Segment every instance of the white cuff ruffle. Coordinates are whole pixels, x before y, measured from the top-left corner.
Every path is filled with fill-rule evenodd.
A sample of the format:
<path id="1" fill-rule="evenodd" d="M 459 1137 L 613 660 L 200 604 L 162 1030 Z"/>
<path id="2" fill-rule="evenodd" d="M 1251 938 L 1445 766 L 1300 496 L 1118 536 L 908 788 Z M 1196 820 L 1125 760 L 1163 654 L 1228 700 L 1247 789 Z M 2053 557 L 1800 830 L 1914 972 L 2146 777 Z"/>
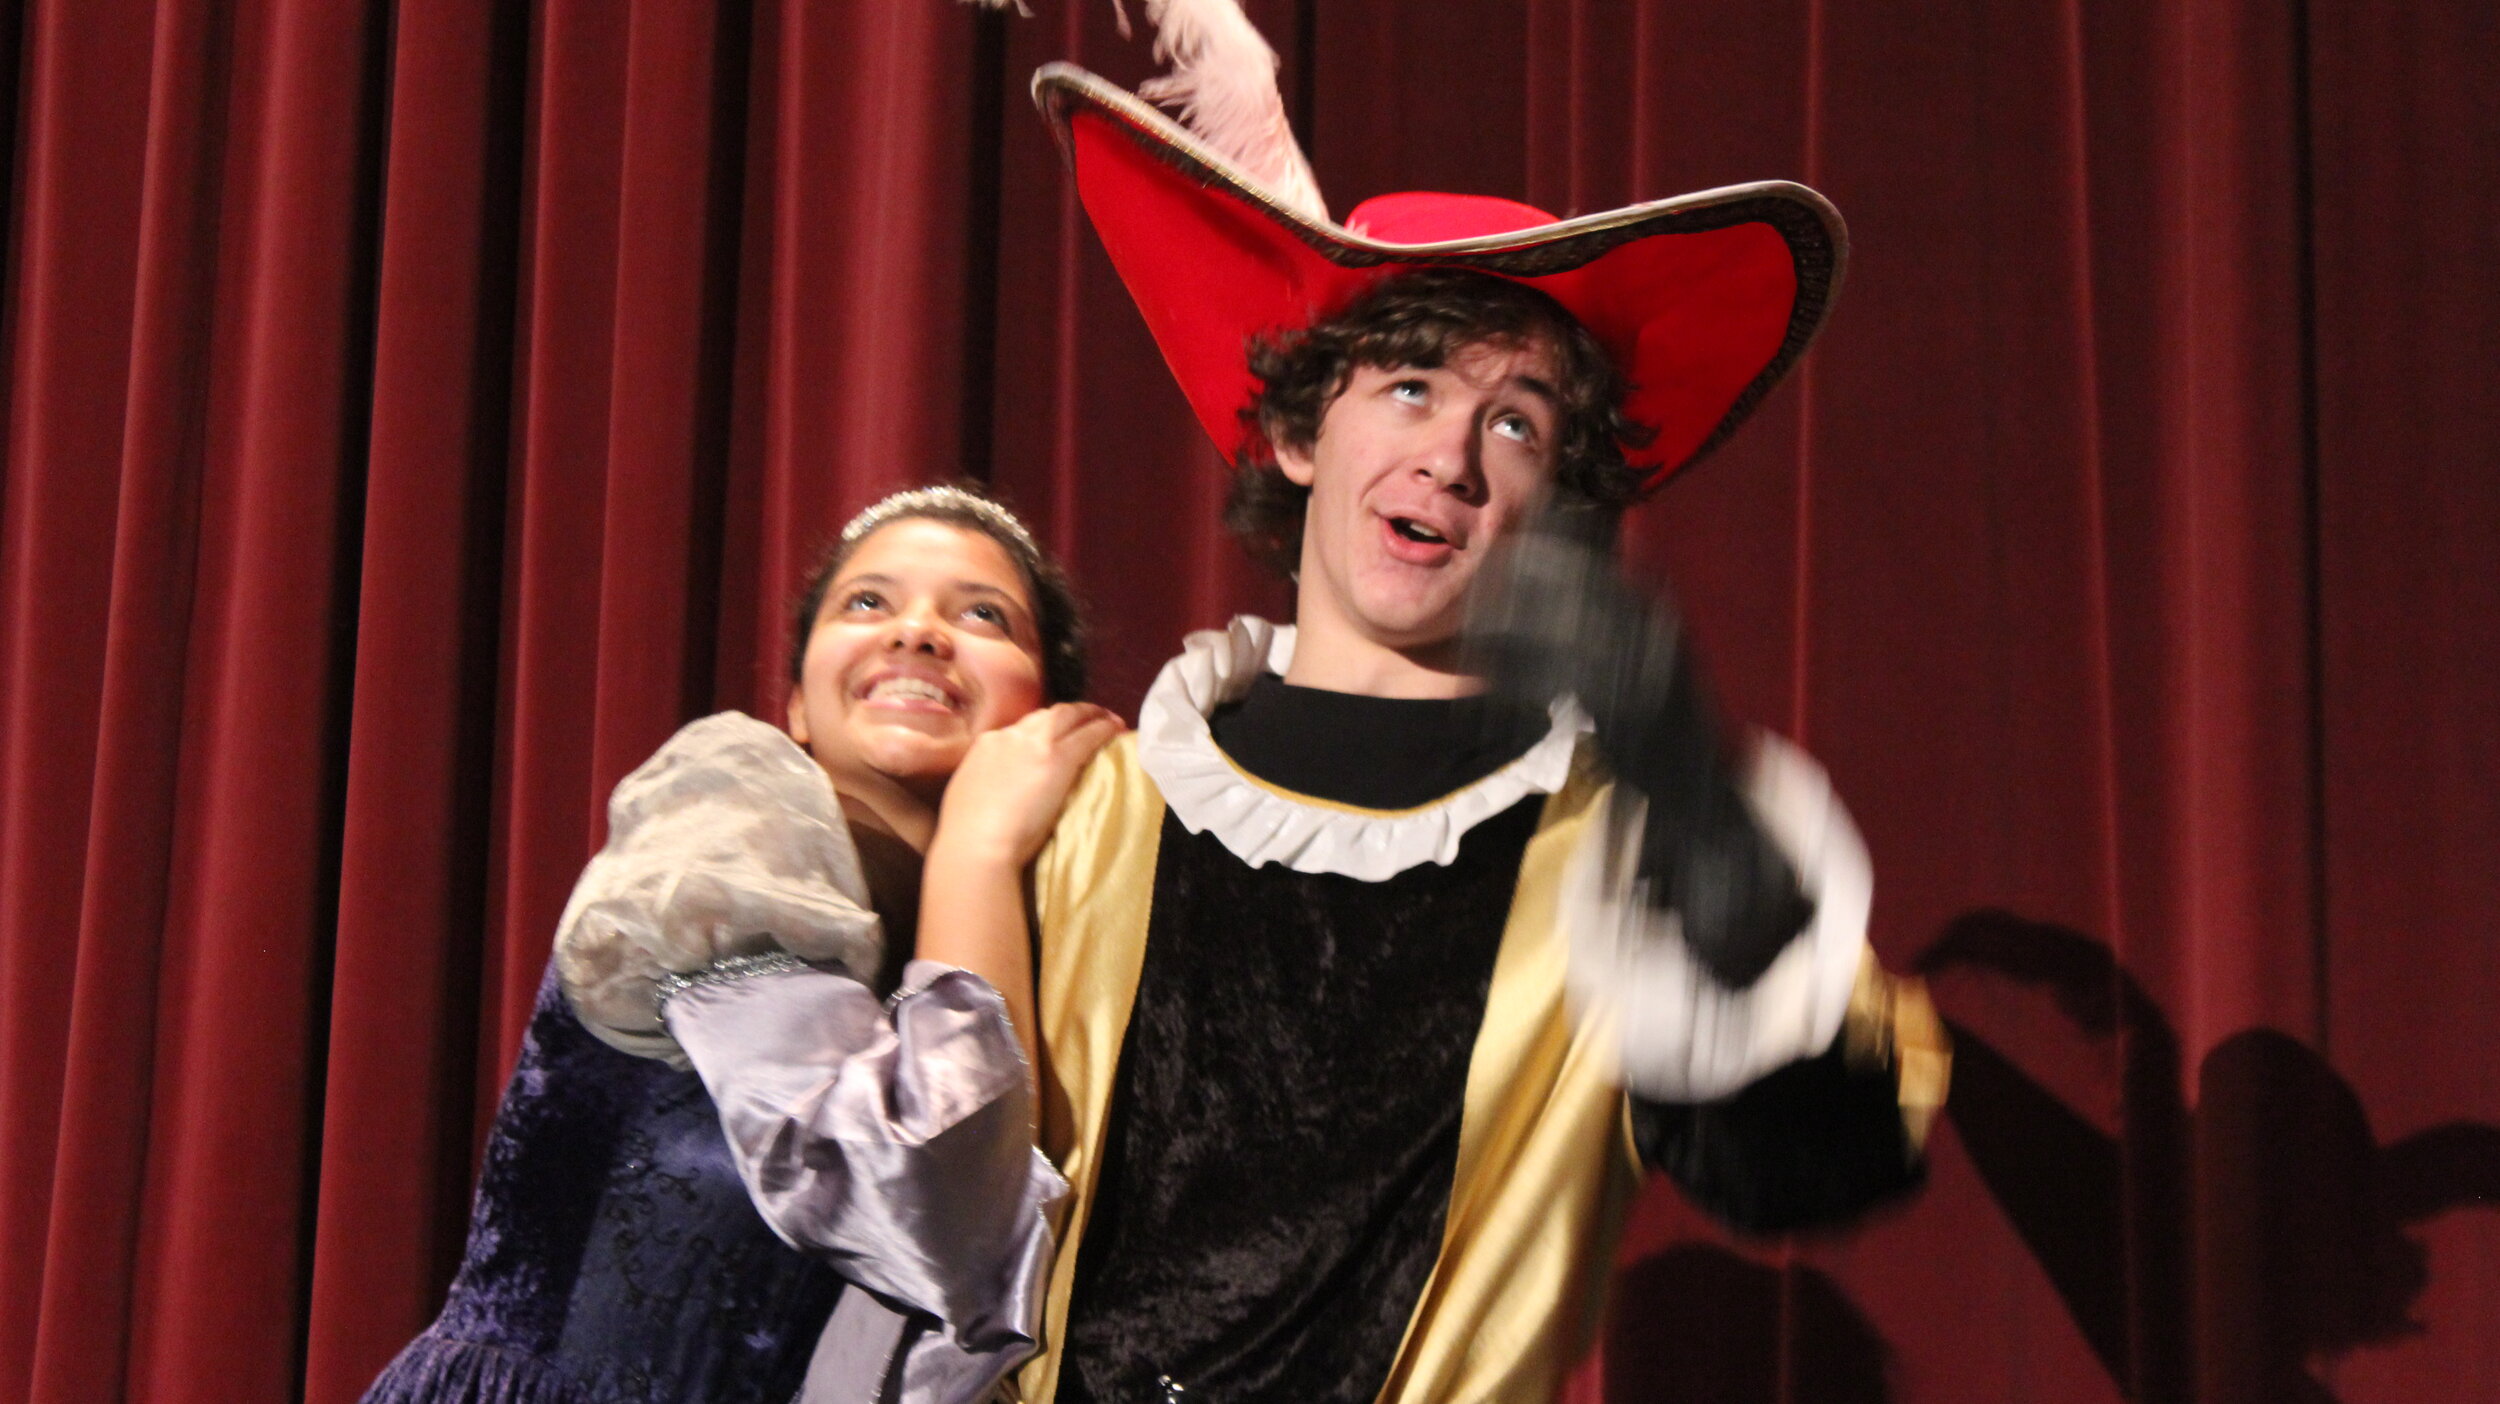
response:
<path id="1" fill-rule="evenodd" d="M 1628 1090 L 1660 1101 L 1695 1102 L 1722 1099 L 1778 1066 L 1823 1052 L 1837 1037 L 1866 945 L 1872 886 L 1871 864 L 1862 840 L 1820 766 L 1787 741 L 1761 735 L 1746 782 L 1747 798 L 1775 842 L 1787 853 L 1816 909 L 1814 917 L 1754 984 L 1737 991 L 1718 982 L 1700 965 L 1683 940 L 1677 915 L 1650 907 L 1636 877 L 1644 805 L 1637 794 L 1618 786 L 1563 878 L 1562 913 L 1570 938 L 1569 989 L 1584 1011 L 1613 1017 L 1621 1039 L 1621 1070 Z"/>

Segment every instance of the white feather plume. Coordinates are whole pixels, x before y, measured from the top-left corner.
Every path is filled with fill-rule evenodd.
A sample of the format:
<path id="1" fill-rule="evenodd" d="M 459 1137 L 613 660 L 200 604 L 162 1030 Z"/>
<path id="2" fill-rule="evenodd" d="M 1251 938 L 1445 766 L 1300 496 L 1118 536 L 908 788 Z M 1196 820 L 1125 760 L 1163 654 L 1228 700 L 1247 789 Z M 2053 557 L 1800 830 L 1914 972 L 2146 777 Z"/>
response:
<path id="1" fill-rule="evenodd" d="M 1234 0 L 1145 0 L 1147 16 L 1156 29 L 1153 56 L 1172 70 L 1139 86 L 1140 97 L 1177 110 L 1183 123 L 1279 203 L 1324 224 L 1329 216 L 1311 169 L 1292 132 L 1276 82 L 1279 59 Z M 1022 0 L 965 0 L 977 6 L 1031 13 Z M 1122 0 L 1113 0 L 1121 35 L 1130 35 L 1128 16 Z"/>
<path id="2" fill-rule="evenodd" d="M 1291 130 L 1277 85 L 1278 58 L 1234 0 L 1146 0 L 1146 14 L 1156 29 L 1154 57 L 1171 64 L 1171 72 L 1140 85 L 1139 94 L 1150 101 L 1176 108 L 1186 126 L 1283 204 L 1323 223 L 1329 218 L 1314 176 Z"/>

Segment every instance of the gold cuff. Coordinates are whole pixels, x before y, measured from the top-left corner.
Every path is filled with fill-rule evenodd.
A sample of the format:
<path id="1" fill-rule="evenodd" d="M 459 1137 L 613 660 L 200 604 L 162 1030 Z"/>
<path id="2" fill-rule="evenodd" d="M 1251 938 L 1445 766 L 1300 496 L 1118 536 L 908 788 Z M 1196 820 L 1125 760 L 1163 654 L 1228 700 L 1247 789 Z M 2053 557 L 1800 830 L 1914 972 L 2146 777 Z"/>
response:
<path id="1" fill-rule="evenodd" d="M 1843 1040 L 1846 1056 L 1858 1066 L 1889 1067 L 1895 1075 L 1897 1100 L 1911 1147 L 1921 1149 L 1946 1097 L 1950 1082 L 1951 1042 L 1923 980 L 1885 973 L 1870 948 L 1862 957 L 1844 1019 Z"/>

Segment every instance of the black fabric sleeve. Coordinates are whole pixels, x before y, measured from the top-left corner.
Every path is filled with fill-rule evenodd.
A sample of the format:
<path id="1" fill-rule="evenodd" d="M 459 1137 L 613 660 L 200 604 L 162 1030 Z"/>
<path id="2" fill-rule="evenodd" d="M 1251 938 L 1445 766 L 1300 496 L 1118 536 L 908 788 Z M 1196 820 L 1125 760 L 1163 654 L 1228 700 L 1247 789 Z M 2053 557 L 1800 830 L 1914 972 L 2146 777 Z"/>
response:
<path id="1" fill-rule="evenodd" d="M 1634 1141 L 1643 1160 L 1669 1175 L 1700 1208 L 1739 1232 L 1765 1235 L 1838 1226 L 1873 1207 L 1908 1194 L 1924 1181 L 1924 1159 L 1909 1141 L 1890 1068 L 1852 1063 L 1837 1039 L 1826 1053 L 1788 1065 L 1758 1080 L 1727 1100 L 1704 1104 L 1675 1104 L 1630 1097 Z"/>

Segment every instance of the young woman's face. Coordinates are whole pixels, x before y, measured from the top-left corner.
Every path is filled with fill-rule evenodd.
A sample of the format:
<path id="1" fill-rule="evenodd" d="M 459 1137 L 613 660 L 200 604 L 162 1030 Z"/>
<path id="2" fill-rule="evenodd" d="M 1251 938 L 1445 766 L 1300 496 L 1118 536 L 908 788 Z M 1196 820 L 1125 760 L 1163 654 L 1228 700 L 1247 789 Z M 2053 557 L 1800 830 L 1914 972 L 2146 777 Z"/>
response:
<path id="1" fill-rule="evenodd" d="M 798 685 L 788 703 L 788 729 L 842 789 L 883 776 L 934 799 L 978 734 L 1010 723 L 1042 704 L 1041 637 L 1023 576 L 1005 549 L 985 534 L 928 518 L 904 518 L 880 528 L 858 544 L 825 591 L 806 646 Z"/>

